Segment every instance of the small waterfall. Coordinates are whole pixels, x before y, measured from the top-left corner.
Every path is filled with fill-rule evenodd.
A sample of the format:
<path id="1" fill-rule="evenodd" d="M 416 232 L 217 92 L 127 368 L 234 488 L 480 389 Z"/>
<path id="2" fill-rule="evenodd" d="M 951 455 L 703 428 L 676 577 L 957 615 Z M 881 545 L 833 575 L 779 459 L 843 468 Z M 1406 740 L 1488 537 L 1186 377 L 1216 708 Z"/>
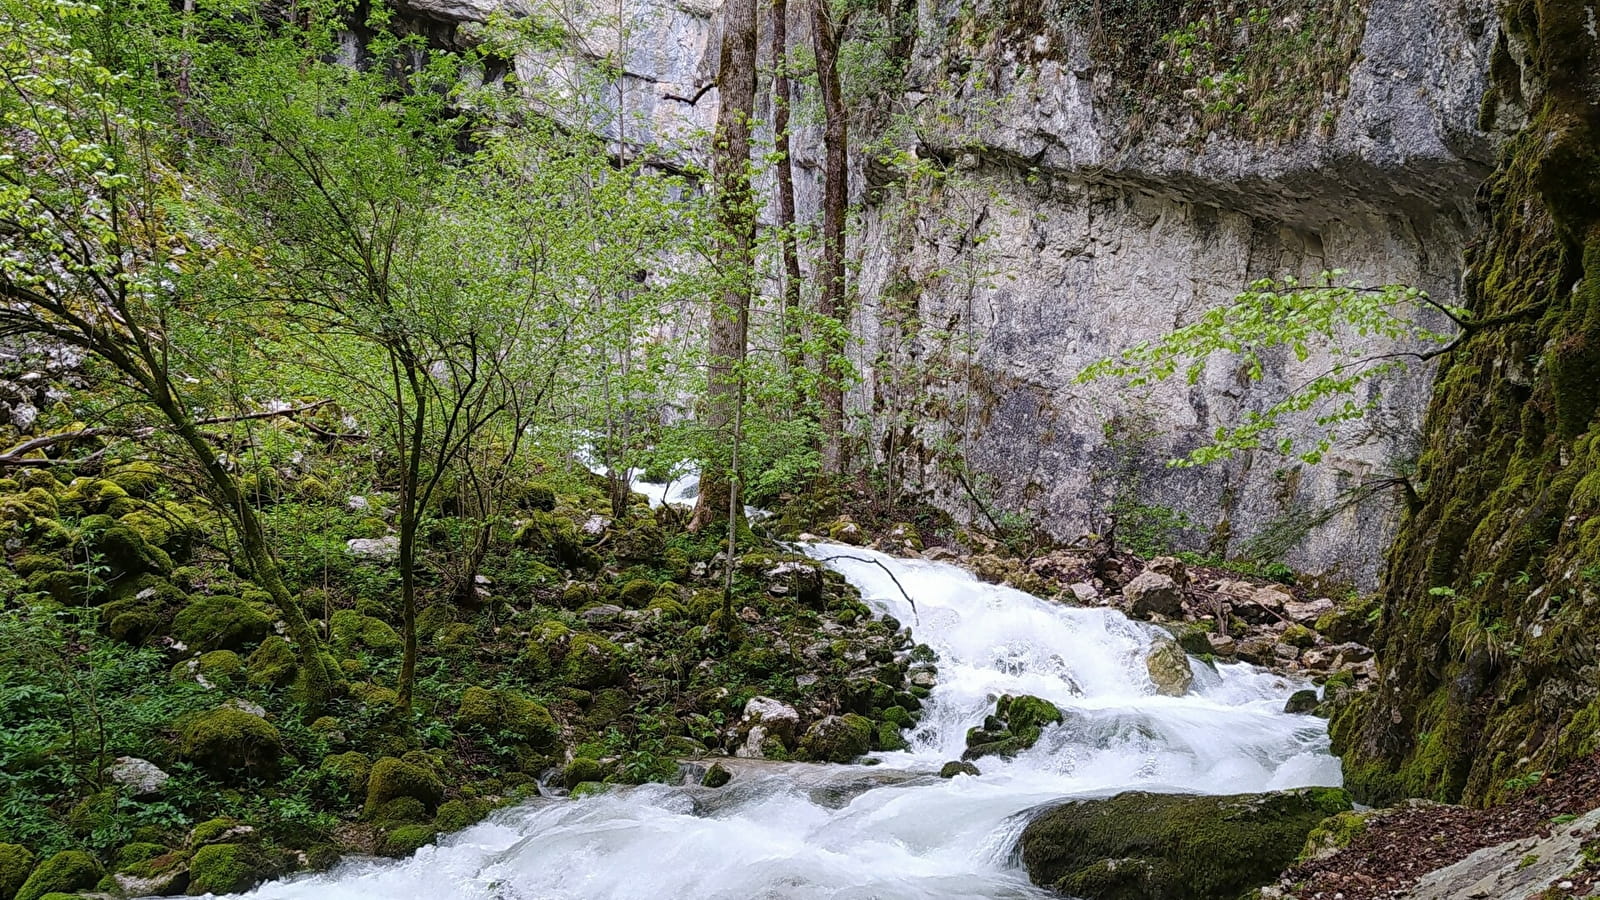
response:
<path id="1" fill-rule="evenodd" d="M 1339 762 L 1328 754 L 1324 722 L 1281 712 L 1286 698 L 1305 685 L 1244 664 L 1210 666 L 1194 660 L 1195 682 L 1185 697 L 1157 696 L 1143 661 L 1157 630 L 1110 610 L 1072 608 L 978 580 L 957 566 L 895 558 L 858 548 L 816 545 L 801 548 L 839 570 L 877 609 L 895 616 L 938 653 L 938 680 L 906 752 L 879 754 L 879 766 L 772 765 L 747 768 L 725 789 L 649 785 L 576 801 L 544 801 L 506 810 L 401 862 L 350 860 L 328 873 L 264 885 L 249 896 L 279 900 L 677 900 L 913 900 L 1044 897 L 1008 859 L 1028 808 L 1066 797 L 1106 795 L 1128 789 L 1222 794 L 1340 783 Z M 980 758 L 981 776 L 940 779 L 930 773 L 965 750 L 965 735 L 1003 693 L 1039 695 L 1060 705 L 1067 719 L 1014 759 Z"/>

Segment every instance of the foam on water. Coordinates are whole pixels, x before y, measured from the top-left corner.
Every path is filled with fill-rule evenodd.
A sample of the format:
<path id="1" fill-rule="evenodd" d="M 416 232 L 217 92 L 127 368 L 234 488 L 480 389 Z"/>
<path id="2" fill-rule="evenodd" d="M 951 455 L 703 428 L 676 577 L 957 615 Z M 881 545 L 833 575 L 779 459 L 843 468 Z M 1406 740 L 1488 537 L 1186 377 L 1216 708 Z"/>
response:
<path id="1" fill-rule="evenodd" d="M 879 754 L 880 766 L 780 766 L 743 770 L 731 785 L 720 790 L 652 785 L 574 801 L 544 801 L 509 810 L 400 862 L 349 860 L 330 873 L 264 885 L 249 896 L 279 900 L 374 900 L 379 897 L 460 900 L 780 900 L 934 900 L 938 898 L 1040 898 L 1010 858 L 1027 809 L 1066 797 L 1106 795 L 1127 789 L 1214 793 L 1248 792 L 1341 782 L 1337 760 L 1328 754 L 1324 722 L 1281 712 L 1286 698 L 1304 685 L 1246 665 L 1194 666 L 1197 678 L 1187 696 L 1158 697 L 1143 662 L 1156 630 L 1109 610 L 1070 608 L 978 580 L 952 565 L 897 559 L 858 548 L 816 544 L 802 549 L 841 571 L 877 609 L 895 616 L 938 653 L 938 682 L 906 752 Z M 1046 729 L 1038 745 L 1011 760 L 979 759 L 982 776 L 884 778 L 890 768 L 929 774 L 964 750 L 966 729 L 981 722 L 1002 692 L 1047 697 L 1066 711 L 1066 723 Z"/>

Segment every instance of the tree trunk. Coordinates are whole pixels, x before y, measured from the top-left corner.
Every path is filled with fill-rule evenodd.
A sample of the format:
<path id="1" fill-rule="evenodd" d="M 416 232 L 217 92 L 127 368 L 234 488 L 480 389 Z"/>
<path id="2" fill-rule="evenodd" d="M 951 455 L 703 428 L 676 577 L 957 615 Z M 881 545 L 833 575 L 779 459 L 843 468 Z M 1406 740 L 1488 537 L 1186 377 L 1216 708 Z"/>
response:
<path id="1" fill-rule="evenodd" d="M 826 333 L 821 370 L 823 375 L 821 392 L 822 464 L 824 475 L 842 475 L 847 466 L 844 433 L 844 386 L 848 373 L 845 350 L 849 311 L 846 299 L 845 236 L 848 195 L 848 127 L 838 70 L 839 31 L 829 0 L 814 0 L 814 48 L 825 119 L 824 142 L 825 146 L 821 283 L 821 296 L 818 308 Z"/>
<path id="2" fill-rule="evenodd" d="M 792 94 L 787 41 L 787 0 L 772 0 L 770 27 L 771 54 L 774 61 L 774 134 L 776 157 L 777 215 L 783 270 L 783 281 L 781 298 L 780 341 L 784 363 L 791 372 L 802 367 L 799 334 L 794 320 L 800 306 L 801 275 L 796 230 L 795 194 L 790 129 Z"/>
<path id="3" fill-rule="evenodd" d="M 321 714 L 338 678 L 321 651 L 322 642 L 298 602 L 291 594 L 271 553 L 266 533 L 236 477 L 224 465 L 199 429 L 169 394 L 152 391 L 155 400 L 179 436 L 195 455 L 205 472 L 210 492 L 220 507 L 236 526 L 252 579 L 270 595 L 284 618 L 290 636 L 296 645 L 304 702 L 304 714 L 309 721 Z"/>
<path id="4" fill-rule="evenodd" d="M 719 73 L 719 114 L 714 146 L 714 182 L 716 194 L 718 293 L 712 306 L 708 372 L 709 378 L 705 425 L 714 438 L 702 466 L 702 484 L 690 530 L 726 520 L 734 475 L 731 462 L 747 338 L 755 233 L 755 215 L 751 200 L 749 165 L 756 81 L 757 30 L 756 0 L 730 0 L 723 6 L 725 18 Z"/>

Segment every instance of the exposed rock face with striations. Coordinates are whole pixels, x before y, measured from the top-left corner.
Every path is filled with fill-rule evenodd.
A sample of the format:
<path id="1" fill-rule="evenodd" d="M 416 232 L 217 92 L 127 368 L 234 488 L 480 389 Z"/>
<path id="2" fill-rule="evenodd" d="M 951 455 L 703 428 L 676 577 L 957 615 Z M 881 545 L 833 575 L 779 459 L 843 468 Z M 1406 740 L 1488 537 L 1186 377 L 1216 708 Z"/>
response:
<path id="1" fill-rule="evenodd" d="M 935 189 L 908 188 L 871 154 L 855 155 L 858 362 L 865 378 L 852 399 L 873 417 L 872 453 L 894 464 L 899 484 L 962 516 L 977 518 L 981 508 L 1028 513 L 1058 535 L 1101 526 L 1112 507 L 1184 525 L 1176 536 L 1195 548 L 1286 557 L 1291 564 L 1371 583 L 1395 520 L 1393 491 L 1362 492 L 1360 485 L 1407 469 L 1416 454 L 1431 372 L 1420 366 L 1390 382 L 1369 421 L 1316 468 L 1261 451 L 1198 477 L 1163 465 L 1276 393 L 1328 369 L 1329 358 L 1269 359 L 1266 380 L 1247 388 L 1234 362 L 1214 359 L 1197 385 L 1176 384 L 1139 396 L 1111 382 L 1077 386 L 1072 377 L 1089 363 L 1193 320 L 1259 278 L 1343 269 L 1361 283 L 1412 283 L 1446 303 L 1459 301 L 1460 253 L 1477 224 L 1471 197 L 1492 163 L 1493 146 L 1476 125 L 1497 24 L 1490 0 L 1346 0 L 1337 4 L 1288 3 L 1257 28 L 1316 46 L 1285 45 L 1283 62 L 1324 69 L 1307 82 L 1256 78 L 1223 120 L 1193 95 L 1203 73 L 1173 75 L 1163 34 L 1184 24 L 1185 4 L 1126 3 L 1096 24 L 1074 3 L 985 0 L 969 8 L 952 2 L 891 4 L 889 55 L 907 65 L 882 85 L 863 78 L 857 133 L 945 170 Z M 718 0 L 628 3 L 621 29 L 609 4 L 576 4 L 566 17 L 582 54 L 621 60 L 622 77 L 595 90 L 617 115 L 591 124 L 631 142 L 659 141 L 680 161 L 703 158 L 714 115 Z M 514 16 L 518 0 L 405 0 L 422 17 L 463 20 L 454 39 L 474 40 L 494 3 Z M 573 85 L 596 82 L 561 55 L 529 53 L 511 66 L 524 84 Z M 819 131 L 807 125 L 795 137 L 800 216 L 816 211 Z M 795 9 L 789 32 L 796 47 L 810 44 L 804 9 Z"/>

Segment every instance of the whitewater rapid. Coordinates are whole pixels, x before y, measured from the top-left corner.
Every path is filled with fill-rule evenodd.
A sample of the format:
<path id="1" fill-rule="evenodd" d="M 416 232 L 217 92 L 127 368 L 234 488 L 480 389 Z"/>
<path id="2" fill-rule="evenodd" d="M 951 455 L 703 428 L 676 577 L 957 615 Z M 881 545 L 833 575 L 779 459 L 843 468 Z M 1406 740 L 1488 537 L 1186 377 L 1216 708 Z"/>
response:
<path id="1" fill-rule="evenodd" d="M 1211 793 L 1249 792 L 1340 783 L 1338 761 L 1329 754 L 1324 721 L 1281 712 L 1288 696 L 1305 685 L 1244 664 L 1210 666 L 1194 660 L 1194 687 L 1183 697 L 1157 696 L 1143 661 L 1157 630 L 1110 610 L 1072 608 L 978 580 L 958 567 L 832 545 L 801 548 L 841 572 L 877 610 L 895 616 L 938 654 L 938 680 L 906 752 L 876 754 L 877 766 L 741 765 L 732 784 L 720 789 L 650 785 L 577 800 L 543 800 L 499 812 L 482 824 L 443 838 L 404 861 L 348 860 L 328 873 L 264 885 L 247 896 L 277 900 L 677 900 L 954 900 L 958 898 L 1041 898 L 1012 860 L 1012 848 L 1031 808 L 1064 798 L 1109 795 L 1126 789 Z M 1031 694 L 1052 700 L 1066 712 L 1066 723 L 1048 728 L 1036 746 L 1011 760 L 980 758 L 981 775 L 941 779 L 932 773 L 965 750 L 965 735 L 1004 693 Z"/>

